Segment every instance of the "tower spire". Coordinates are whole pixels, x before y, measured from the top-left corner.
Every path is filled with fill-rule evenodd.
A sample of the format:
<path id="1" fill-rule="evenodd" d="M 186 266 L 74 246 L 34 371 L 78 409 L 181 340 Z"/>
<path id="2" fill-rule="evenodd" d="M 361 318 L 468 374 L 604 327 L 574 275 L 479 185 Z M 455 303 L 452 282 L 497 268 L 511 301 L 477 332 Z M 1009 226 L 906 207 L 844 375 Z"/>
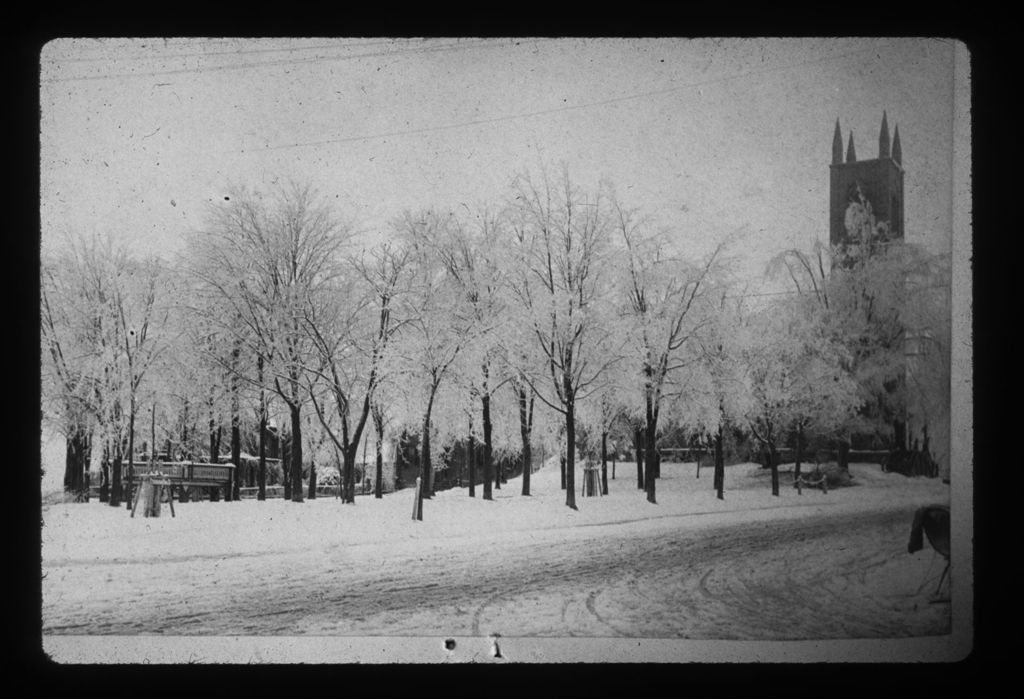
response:
<path id="1" fill-rule="evenodd" d="M 892 146 L 892 152 L 891 157 L 896 163 L 902 165 L 901 161 L 902 155 L 898 124 L 895 128 L 894 136 Z"/>
<path id="2" fill-rule="evenodd" d="M 890 141 L 887 123 L 887 116 L 884 110 L 879 136 L 879 159 L 890 158 Z"/>
<path id="3" fill-rule="evenodd" d="M 842 141 L 839 120 L 837 117 L 834 133 L 832 148 L 832 164 L 838 164 L 842 163 Z"/>
<path id="4" fill-rule="evenodd" d="M 848 143 L 846 157 L 846 162 L 849 163 L 856 162 L 857 159 L 854 144 L 853 136 L 853 132 L 851 131 Z"/>

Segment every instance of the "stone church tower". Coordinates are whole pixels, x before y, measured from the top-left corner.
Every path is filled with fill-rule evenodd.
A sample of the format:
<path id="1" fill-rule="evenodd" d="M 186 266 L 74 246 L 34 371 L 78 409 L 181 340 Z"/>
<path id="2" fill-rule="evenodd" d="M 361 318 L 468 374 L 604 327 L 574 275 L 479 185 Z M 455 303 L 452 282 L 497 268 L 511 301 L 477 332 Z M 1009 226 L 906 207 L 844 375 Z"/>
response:
<path id="1" fill-rule="evenodd" d="M 887 226 L 886 240 L 904 239 L 904 172 L 902 164 L 902 151 L 898 126 L 891 143 L 886 115 L 883 111 L 878 141 L 878 158 L 863 160 L 857 159 L 852 132 L 850 133 L 844 160 L 841 129 L 837 118 L 833 139 L 830 172 L 830 245 L 835 246 L 856 245 L 863 241 L 855 240 L 848 229 L 849 222 L 856 220 L 852 213 L 864 213 L 867 204 L 876 224 L 883 223 Z M 908 406 L 895 407 L 893 418 L 892 447 L 903 450 L 908 446 Z M 854 435 L 854 442 L 861 441 L 868 447 L 868 435 Z M 905 369 L 897 383 L 905 387 L 907 377 Z"/>
<path id="2" fill-rule="evenodd" d="M 832 147 L 832 162 L 830 168 L 830 244 L 837 245 L 850 242 L 846 228 L 846 217 L 849 206 L 866 198 L 877 221 L 888 223 L 890 238 L 902 238 L 904 233 L 904 173 L 901 162 L 902 156 L 898 125 L 891 144 L 886 115 L 884 111 L 879 135 L 878 158 L 858 161 L 856 154 L 853 134 L 851 130 L 844 162 L 840 125 L 837 118 Z"/>

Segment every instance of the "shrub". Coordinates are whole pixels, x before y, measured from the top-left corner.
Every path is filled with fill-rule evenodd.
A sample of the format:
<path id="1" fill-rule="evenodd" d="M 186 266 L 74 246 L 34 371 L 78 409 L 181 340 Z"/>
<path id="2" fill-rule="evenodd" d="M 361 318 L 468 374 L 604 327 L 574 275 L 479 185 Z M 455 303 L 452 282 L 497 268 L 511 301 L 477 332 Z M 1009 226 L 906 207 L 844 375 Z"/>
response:
<path id="1" fill-rule="evenodd" d="M 855 485 L 849 472 L 840 468 L 836 463 L 826 463 L 803 471 L 802 475 L 805 481 L 817 482 L 820 477 L 824 476 L 827 487 L 831 489 L 851 486 Z"/>
<path id="2" fill-rule="evenodd" d="M 339 485 L 341 480 L 339 470 L 335 467 L 331 466 L 317 467 L 317 484 L 325 486 L 334 486 Z"/>

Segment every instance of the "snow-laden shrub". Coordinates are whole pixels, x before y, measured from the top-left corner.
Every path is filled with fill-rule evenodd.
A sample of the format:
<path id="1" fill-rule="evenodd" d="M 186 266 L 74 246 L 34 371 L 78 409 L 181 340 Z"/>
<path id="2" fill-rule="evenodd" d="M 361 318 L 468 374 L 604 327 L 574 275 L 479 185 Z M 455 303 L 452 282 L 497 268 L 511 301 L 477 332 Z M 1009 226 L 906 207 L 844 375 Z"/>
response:
<path id="1" fill-rule="evenodd" d="M 324 467 L 317 467 L 316 473 L 317 485 L 332 486 L 339 485 L 341 480 L 339 471 L 336 467 L 330 466 Z"/>

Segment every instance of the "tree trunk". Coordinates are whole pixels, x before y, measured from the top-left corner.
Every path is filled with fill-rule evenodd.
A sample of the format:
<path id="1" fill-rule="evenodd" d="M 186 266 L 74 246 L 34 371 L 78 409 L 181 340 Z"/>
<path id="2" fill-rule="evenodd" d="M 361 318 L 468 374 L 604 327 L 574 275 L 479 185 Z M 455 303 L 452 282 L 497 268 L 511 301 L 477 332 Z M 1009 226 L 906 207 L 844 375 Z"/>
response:
<path id="1" fill-rule="evenodd" d="M 481 396 L 484 444 L 483 449 L 483 500 L 493 500 L 493 494 L 491 482 L 492 478 L 493 460 L 493 456 L 491 438 L 491 432 L 492 428 L 490 410 L 490 397 L 486 393 Z"/>
<path id="2" fill-rule="evenodd" d="M 841 439 L 838 444 L 837 453 L 837 460 L 839 468 L 848 472 L 850 444 L 847 440 Z"/>
<path id="3" fill-rule="evenodd" d="M 566 455 L 563 453 L 560 457 L 560 479 L 561 489 L 564 490 L 566 489 Z"/>
<path id="4" fill-rule="evenodd" d="M 230 458 L 231 462 L 235 467 L 233 471 L 232 484 L 232 497 L 236 500 L 240 498 L 241 474 L 242 470 L 241 455 L 241 444 L 240 421 L 237 415 L 232 416 L 230 443 Z M 219 453 L 221 427 L 218 426 L 218 440 L 217 448 Z"/>
<path id="5" fill-rule="evenodd" d="M 376 459 L 375 482 L 374 493 L 375 499 L 382 499 L 383 493 L 383 415 L 375 412 L 373 415 L 376 437 L 375 445 Z"/>
<path id="6" fill-rule="evenodd" d="M 656 505 L 656 478 L 655 474 L 657 466 L 658 456 L 656 444 L 656 427 L 657 417 L 653 409 L 652 399 L 648 398 L 646 407 L 645 444 L 646 457 L 644 478 L 647 501 Z"/>
<path id="7" fill-rule="evenodd" d="M 267 409 L 265 392 L 263 388 L 263 358 L 261 354 L 257 358 L 258 380 L 260 386 L 259 397 L 259 455 L 257 481 L 257 501 L 266 501 L 266 482 L 267 478 L 266 459 L 267 424 Z M 234 457 L 234 442 L 231 450 Z"/>
<path id="8" fill-rule="evenodd" d="M 114 446 L 114 455 L 112 467 L 111 486 L 109 505 L 115 507 L 120 506 L 122 495 L 122 460 L 121 447 L 117 439 Z"/>
<path id="9" fill-rule="evenodd" d="M 342 500 L 344 504 L 354 504 L 355 500 L 354 495 L 354 483 L 355 465 L 358 452 L 358 444 L 354 443 L 349 445 L 346 449 L 342 450 L 343 461 L 341 490 Z"/>
<path id="10" fill-rule="evenodd" d="M 429 417 L 424 417 L 420 452 L 421 468 L 421 498 L 430 498 L 432 494 L 430 487 L 431 480 L 430 475 L 432 469 L 430 449 L 430 422 Z"/>
<path id="11" fill-rule="evenodd" d="M 566 505 L 572 509 L 578 509 L 575 502 L 575 481 L 574 476 L 575 454 L 575 423 L 574 406 L 571 399 L 566 406 L 565 420 L 566 430 L 566 460 L 565 475 Z"/>
<path id="12" fill-rule="evenodd" d="M 472 421 L 470 421 L 470 435 L 467 439 L 467 443 L 466 447 L 467 453 L 469 488 L 469 497 L 475 497 L 476 466 L 475 439 L 472 435 Z"/>
<path id="13" fill-rule="evenodd" d="M 267 420 L 265 407 L 261 407 L 261 412 L 259 422 L 259 435 L 257 475 L 257 501 L 266 501 L 267 463 L 266 465 L 267 451 Z M 261 403 L 265 400 L 261 390 Z"/>
<path id="14" fill-rule="evenodd" d="M 74 433 L 65 437 L 66 452 L 65 455 L 65 469 L 63 481 L 63 485 L 65 494 L 70 495 L 76 492 L 76 464 L 74 443 L 77 436 L 77 428 Z"/>
<path id="15" fill-rule="evenodd" d="M 431 488 L 432 484 L 431 473 L 432 469 L 430 449 L 430 431 L 432 407 L 437 387 L 436 383 L 432 388 L 425 413 L 423 423 L 420 455 L 421 461 L 421 486 L 419 490 L 419 499 L 418 511 L 422 519 L 423 499 L 432 496 Z"/>
<path id="16" fill-rule="evenodd" d="M 101 463 L 101 480 L 99 492 L 99 496 L 100 502 L 109 502 L 110 496 L 110 483 L 111 473 L 109 441 L 104 441 Z"/>
<path id="17" fill-rule="evenodd" d="M 635 457 L 637 468 L 637 488 L 643 490 L 644 488 L 644 468 L 642 432 L 640 427 L 635 427 L 633 436 Z"/>
<path id="18" fill-rule="evenodd" d="M 219 450 L 221 433 L 221 428 L 214 429 L 212 418 L 210 424 L 210 452 L 209 461 L 212 465 L 218 463 Z M 234 479 L 236 474 L 232 470 L 232 477 L 225 489 L 224 500 L 231 501 L 234 496 Z"/>
<path id="19" fill-rule="evenodd" d="M 311 500 L 316 498 L 316 489 L 317 483 L 316 472 L 315 459 L 311 457 L 309 483 L 307 493 L 307 498 Z"/>
<path id="20" fill-rule="evenodd" d="M 601 460 L 602 466 L 601 470 L 602 484 L 602 494 L 607 496 L 609 492 L 608 487 L 607 452 L 607 431 L 602 432 L 601 445 Z"/>
<path id="21" fill-rule="evenodd" d="M 520 427 L 522 444 L 521 453 L 523 465 L 522 486 L 521 494 L 525 496 L 530 496 L 530 481 L 532 469 L 531 436 L 531 431 L 530 418 L 527 411 L 526 391 L 520 386 L 517 391 L 519 405 Z"/>
<path id="22" fill-rule="evenodd" d="M 773 439 L 768 438 L 767 449 L 769 465 L 771 472 L 771 484 L 773 496 L 779 496 L 778 460 L 778 456 Z"/>
<path id="23" fill-rule="evenodd" d="M 303 465 L 301 416 L 300 407 L 297 403 L 289 406 L 291 417 L 292 438 L 291 451 L 291 501 L 298 503 L 303 502 L 302 483 L 302 471 Z"/>
<path id="24" fill-rule="evenodd" d="M 217 463 L 218 459 L 217 427 L 212 414 L 208 422 L 209 452 L 209 462 L 212 464 Z"/>
<path id="25" fill-rule="evenodd" d="M 126 506 L 130 510 L 133 488 L 134 466 L 134 436 L 135 410 L 134 395 L 132 394 L 129 419 L 128 452 L 128 476 L 126 482 L 127 489 Z"/>
<path id="26" fill-rule="evenodd" d="M 78 459 L 79 465 L 77 470 L 80 475 L 79 488 L 85 502 L 89 502 L 90 492 L 90 478 L 89 473 L 92 451 L 92 432 L 86 431 L 81 436 L 79 443 Z M 927 432 L 925 432 L 925 450 L 927 453 Z"/>
<path id="27" fill-rule="evenodd" d="M 282 427 L 279 427 L 278 446 L 278 454 L 280 459 L 282 474 L 281 472 L 284 500 L 291 500 L 291 480 L 290 476 L 291 464 L 291 445 L 290 438 L 285 435 Z"/>
<path id="28" fill-rule="evenodd" d="M 157 449 L 155 437 L 155 416 L 156 404 L 154 403 L 151 409 L 151 429 L 150 452 L 150 462 L 152 463 L 157 460 Z"/>
<path id="29" fill-rule="evenodd" d="M 87 502 L 89 494 L 88 484 L 86 477 L 91 449 L 91 437 L 85 429 L 79 426 L 74 429 L 73 435 L 66 439 L 66 453 L 64 487 L 65 493 L 76 502 Z"/>
<path id="30" fill-rule="evenodd" d="M 358 442 L 351 442 L 343 451 L 344 460 L 341 475 L 341 481 L 339 486 L 341 499 L 343 504 L 354 504 L 354 490 L 355 462 L 358 450 Z"/>
<path id="31" fill-rule="evenodd" d="M 724 500 L 724 464 L 723 441 L 723 430 L 720 424 L 715 436 L 715 443 L 714 447 L 715 455 L 715 473 L 714 477 L 717 494 L 717 499 Z"/>
<path id="32" fill-rule="evenodd" d="M 797 427 L 795 455 L 794 476 L 794 481 L 800 478 L 801 474 L 802 460 L 803 432 L 803 427 L 802 423 L 798 423 Z"/>
<path id="33" fill-rule="evenodd" d="M 240 496 L 241 458 L 240 409 L 238 367 L 240 352 L 240 340 L 236 337 L 232 350 L 232 366 L 233 370 L 230 382 L 231 398 L 231 419 L 230 460 L 235 467 L 233 471 L 232 482 L 232 497 L 237 500 Z"/>
<path id="34" fill-rule="evenodd" d="M 908 438 L 906 426 L 906 422 L 896 417 L 893 421 L 893 441 L 894 445 L 897 450 L 906 450 L 907 446 Z"/>

